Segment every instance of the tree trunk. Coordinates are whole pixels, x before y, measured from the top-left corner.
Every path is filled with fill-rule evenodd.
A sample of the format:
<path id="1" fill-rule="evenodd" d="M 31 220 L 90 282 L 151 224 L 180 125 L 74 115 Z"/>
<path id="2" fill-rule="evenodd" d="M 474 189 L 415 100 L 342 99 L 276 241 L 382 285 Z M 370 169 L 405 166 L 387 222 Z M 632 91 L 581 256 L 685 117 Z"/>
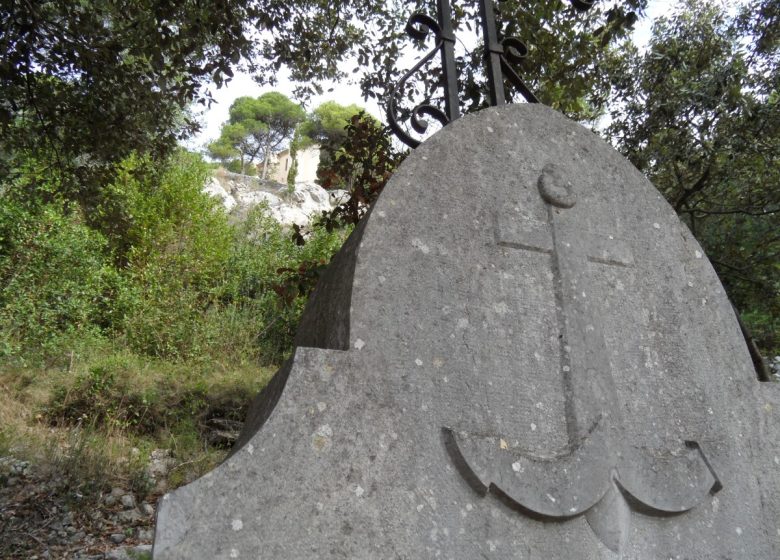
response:
<path id="1" fill-rule="evenodd" d="M 270 156 L 271 149 L 270 148 L 270 143 L 267 143 L 265 149 L 265 154 L 263 166 L 262 176 L 262 180 L 265 180 L 267 177 L 268 163 Z"/>

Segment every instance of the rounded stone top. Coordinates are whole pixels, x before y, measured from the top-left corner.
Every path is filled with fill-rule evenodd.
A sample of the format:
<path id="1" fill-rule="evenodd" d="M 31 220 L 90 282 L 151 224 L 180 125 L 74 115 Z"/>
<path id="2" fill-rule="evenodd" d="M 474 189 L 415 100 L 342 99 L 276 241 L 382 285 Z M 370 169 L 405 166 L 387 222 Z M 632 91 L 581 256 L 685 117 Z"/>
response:
<path id="1" fill-rule="evenodd" d="M 164 497 L 159 510 L 155 559 L 274 557 L 379 558 L 388 553 L 405 558 L 585 558 L 589 559 L 683 557 L 776 558 L 776 521 L 755 475 L 772 469 L 751 464 L 760 441 L 747 432 L 768 426 L 757 418 L 751 364 L 728 300 L 703 252 L 660 194 L 630 163 L 592 132 L 540 104 L 490 108 L 455 121 L 432 136 L 403 161 L 367 217 L 353 233 L 321 279 L 300 324 L 296 352 L 254 402 L 235 453 L 213 473 Z M 746 534 L 729 540 L 735 526 Z"/>

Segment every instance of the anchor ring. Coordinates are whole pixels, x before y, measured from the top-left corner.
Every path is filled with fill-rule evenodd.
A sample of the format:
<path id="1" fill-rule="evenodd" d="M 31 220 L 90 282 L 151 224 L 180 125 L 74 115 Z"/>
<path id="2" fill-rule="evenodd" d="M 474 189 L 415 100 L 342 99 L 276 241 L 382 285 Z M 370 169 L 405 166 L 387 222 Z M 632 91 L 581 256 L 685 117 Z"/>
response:
<path id="1" fill-rule="evenodd" d="M 564 179 L 563 175 L 560 169 L 553 164 L 549 164 L 543 169 L 539 178 L 538 185 L 539 190 L 542 197 L 546 202 L 554 206 L 562 208 L 570 208 L 574 206 L 576 202 L 576 198 L 571 181 Z"/>

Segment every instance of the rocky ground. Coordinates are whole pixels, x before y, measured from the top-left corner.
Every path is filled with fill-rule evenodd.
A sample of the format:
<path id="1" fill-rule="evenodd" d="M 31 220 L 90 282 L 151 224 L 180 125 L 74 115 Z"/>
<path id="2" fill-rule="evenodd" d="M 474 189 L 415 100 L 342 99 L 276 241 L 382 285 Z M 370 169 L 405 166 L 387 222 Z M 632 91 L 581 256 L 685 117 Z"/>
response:
<path id="1" fill-rule="evenodd" d="M 780 381 L 780 355 L 779 355 L 767 360 L 771 374 L 772 374 L 776 381 Z"/>
<path id="2" fill-rule="evenodd" d="M 137 560 L 151 558 L 155 509 L 158 493 L 153 492 L 140 502 L 132 492 L 122 488 L 114 488 L 109 491 L 85 495 L 71 488 L 54 474 L 40 472 L 30 463 L 9 457 L 0 457 L 0 559 L 20 559 Z"/>

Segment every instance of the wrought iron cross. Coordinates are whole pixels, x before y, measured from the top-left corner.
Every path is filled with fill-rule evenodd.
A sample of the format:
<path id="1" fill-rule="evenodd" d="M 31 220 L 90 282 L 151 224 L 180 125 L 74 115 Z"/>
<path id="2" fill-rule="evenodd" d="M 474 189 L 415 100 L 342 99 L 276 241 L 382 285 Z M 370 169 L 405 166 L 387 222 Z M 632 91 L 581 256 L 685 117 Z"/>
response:
<path id="1" fill-rule="evenodd" d="M 449 0 L 437 0 L 437 21 L 425 13 L 415 13 L 408 20 L 405 32 L 413 38 L 422 41 L 431 31 L 436 39 L 436 44 L 413 68 L 403 75 L 391 92 L 387 112 L 390 127 L 399 139 L 414 149 L 421 143 L 410 136 L 398 122 L 396 100 L 398 92 L 413 74 L 440 52 L 442 64 L 444 95 L 444 110 L 426 103 L 418 105 L 412 110 L 410 117 L 411 127 L 420 135 L 426 131 L 428 123 L 423 116 L 430 117 L 445 125 L 460 117 L 458 94 L 457 72 L 454 53 L 455 41 Z M 488 83 L 490 106 L 505 105 L 504 78 L 508 80 L 529 103 L 540 102 L 509 63 L 520 63 L 529 51 L 520 38 L 510 37 L 498 40 L 492 0 L 480 0 L 480 13 L 485 51 L 486 74 Z M 590 9 L 595 0 L 569 0 L 575 9 L 582 11 Z"/>

